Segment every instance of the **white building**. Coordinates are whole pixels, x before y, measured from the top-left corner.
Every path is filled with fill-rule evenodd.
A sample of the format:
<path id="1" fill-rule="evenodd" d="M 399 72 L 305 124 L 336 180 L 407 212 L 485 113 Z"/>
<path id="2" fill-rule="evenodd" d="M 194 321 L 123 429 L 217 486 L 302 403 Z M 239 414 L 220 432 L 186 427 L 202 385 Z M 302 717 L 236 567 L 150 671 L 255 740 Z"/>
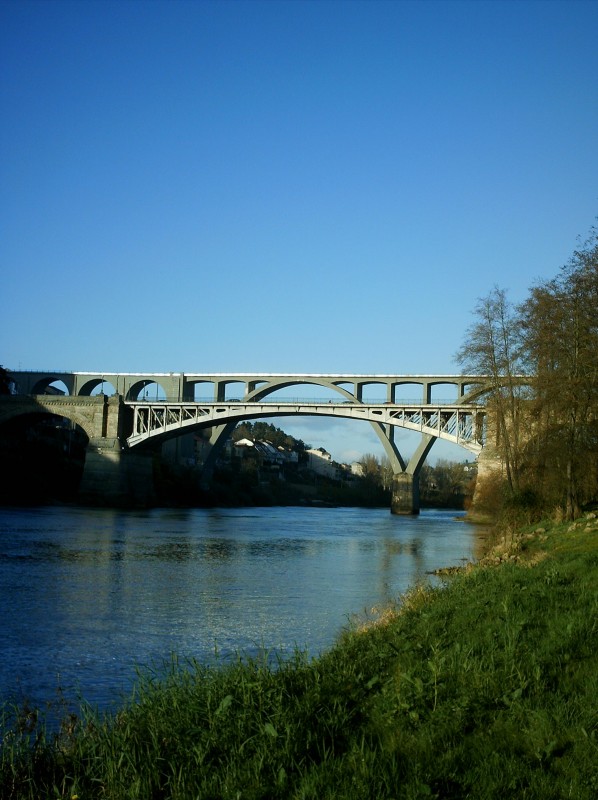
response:
<path id="1" fill-rule="evenodd" d="M 332 462 L 332 457 L 323 447 L 312 449 L 306 451 L 308 458 L 308 468 L 315 473 L 331 479 L 338 480 L 342 477 L 340 468 L 336 463 Z"/>

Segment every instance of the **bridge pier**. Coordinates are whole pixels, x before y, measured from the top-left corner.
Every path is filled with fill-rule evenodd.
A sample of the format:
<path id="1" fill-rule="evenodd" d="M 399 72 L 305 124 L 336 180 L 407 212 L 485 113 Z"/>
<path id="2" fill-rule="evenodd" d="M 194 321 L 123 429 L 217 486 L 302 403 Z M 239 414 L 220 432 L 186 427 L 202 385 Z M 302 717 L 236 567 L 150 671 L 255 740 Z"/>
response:
<path id="1" fill-rule="evenodd" d="M 106 507 L 149 507 L 154 499 L 153 458 L 151 453 L 123 451 L 118 439 L 99 438 L 90 440 L 87 449 L 83 474 L 79 488 L 78 497 L 79 501 L 85 504 Z"/>
<path id="2" fill-rule="evenodd" d="M 394 474 L 392 487 L 391 508 L 391 513 L 399 515 L 418 515 L 420 510 L 419 487 L 419 476 L 410 474 L 406 472 Z"/>

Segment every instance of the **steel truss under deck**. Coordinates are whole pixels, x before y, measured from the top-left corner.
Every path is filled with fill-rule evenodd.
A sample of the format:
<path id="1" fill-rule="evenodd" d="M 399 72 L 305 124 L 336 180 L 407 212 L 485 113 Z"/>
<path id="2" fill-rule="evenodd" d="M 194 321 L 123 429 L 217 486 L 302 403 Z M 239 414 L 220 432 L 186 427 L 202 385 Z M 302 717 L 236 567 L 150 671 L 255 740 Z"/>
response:
<path id="1" fill-rule="evenodd" d="M 133 431 L 126 441 L 132 447 L 154 437 L 172 435 L 187 427 L 211 427 L 241 420 L 275 416 L 321 415 L 356 419 L 413 430 L 456 443 L 477 454 L 482 450 L 485 434 L 485 411 L 479 405 L 418 405 L 374 404 L 343 402 L 339 403 L 301 402 L 288 403 L 270 402 L 227 402 L 223 403 L 173 402 L 126 402 L 133 411 Z"/>

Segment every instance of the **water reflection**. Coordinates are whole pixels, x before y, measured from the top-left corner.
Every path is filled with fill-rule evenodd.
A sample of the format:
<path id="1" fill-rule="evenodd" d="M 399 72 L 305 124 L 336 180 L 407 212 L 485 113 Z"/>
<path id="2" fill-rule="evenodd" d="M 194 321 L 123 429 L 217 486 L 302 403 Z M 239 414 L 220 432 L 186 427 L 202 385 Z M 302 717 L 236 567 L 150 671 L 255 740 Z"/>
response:
<path id="1" fill-rule="evenodd" d="M 179 561 L 177 562 L 188 561 L 198 556 L 197 554 L 189 541 L 175 541 L 155 546 L 146 554 L 152 558 L 156 558 L 162 561 Z"/>
<path id="2" fill-rule="evenodd" d="M 206 661 L 242 650 L 306 648 L 313 654 L 330 645 L 351 616 L 395 600 L 410 585 L 438 567 L 456 564 L 471 556 L 477 540 L 471 527 L 455 521 L 449 512 L 428 512 L 415 519 L 390 516 L 387 510 L 343 509 L 283 509 L 157 510 L 143 512 L 49 508 L 0 511 L 0 606 L 3 610 L 0 692 L 5 698 L 16 691 L 42 702 L 52 695 L 59 682 L 69 695 L 79 690 L 85 698 L 104 707 L 130 685 L 136 665 L 162 661 L 172 652 Z"/>

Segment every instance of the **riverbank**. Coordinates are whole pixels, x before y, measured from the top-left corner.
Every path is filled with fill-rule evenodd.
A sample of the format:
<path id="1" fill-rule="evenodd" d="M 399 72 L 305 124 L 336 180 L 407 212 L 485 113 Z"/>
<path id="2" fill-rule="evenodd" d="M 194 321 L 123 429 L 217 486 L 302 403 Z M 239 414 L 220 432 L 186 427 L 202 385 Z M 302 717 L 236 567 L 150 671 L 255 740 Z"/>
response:
<path id="1" fill-rule="evenodd" d="M 26 708 L 9 732 L 4 724 L 0 798 L 123 798 L 467 798 L 594 798 L 598 790 L 598 591 L 598 520 L 589 515 L 573 524 L 537 526 L 512 535 L 479 563 L 450 576 L 442 587 L 413 589 L 398 606 L 350 628 L 327 654 L 312 662 L 301 654 L 273 669 L 255 660 L 219 669 L 173 662 L 167 677 L 160 681 L 151 673 L 142 674 L 130 705 L 110 720 L 68 718 L 59 737 L 46 737 Z"/>

